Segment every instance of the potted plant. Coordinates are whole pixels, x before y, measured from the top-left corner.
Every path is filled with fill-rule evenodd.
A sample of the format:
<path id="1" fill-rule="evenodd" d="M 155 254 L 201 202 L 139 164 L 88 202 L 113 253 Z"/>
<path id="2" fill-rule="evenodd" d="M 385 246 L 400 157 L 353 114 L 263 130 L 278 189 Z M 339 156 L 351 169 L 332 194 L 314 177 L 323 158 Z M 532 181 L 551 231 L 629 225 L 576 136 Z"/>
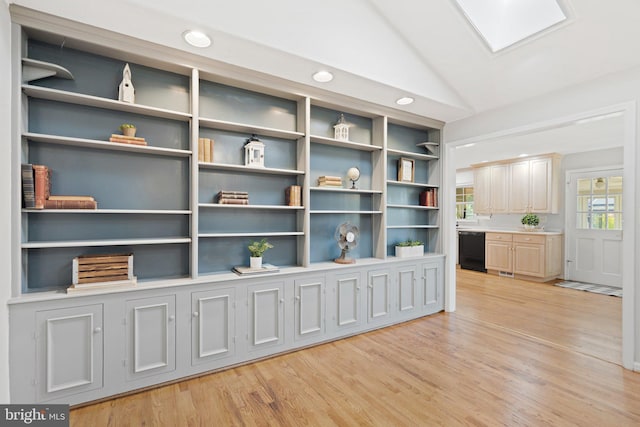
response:
<path id="1" fill-rule="evenodd" d="M 125 124 L 120 125 L 120 129 L 125 136 L 134 137 L 136 132 L 136 126 L 132 124 L 127 123 L 123 123 Z"/>
<path id="2" fill-rule="evenodd" d="M 406 241 L 400 242 L 395 245 L 395 256 L 399 258 L 411 257 L 422 256 L 424 253 L 424 246 L 423 242 L 416 240 L 408 240 Z"/>
<path id="3" fill-rule="evenodd" d="M 531 213 L 528 213 L 522 217 L 521 222 L 524 226 L 525 229 L 534 229 L 538 226 L 540 221 L 539 217 L 535 214 Z"/>
<path id="4" fill-rule="evenodd" d="M 267 241 L 264 237 L 261 241 L 254 241 L 249 244 L 248 247 L 250 254 L 250 268 L 254 269 L 258 269 L 262 268 L 262 257 L 265 251 L 269 249 L 275 247 Z"/>

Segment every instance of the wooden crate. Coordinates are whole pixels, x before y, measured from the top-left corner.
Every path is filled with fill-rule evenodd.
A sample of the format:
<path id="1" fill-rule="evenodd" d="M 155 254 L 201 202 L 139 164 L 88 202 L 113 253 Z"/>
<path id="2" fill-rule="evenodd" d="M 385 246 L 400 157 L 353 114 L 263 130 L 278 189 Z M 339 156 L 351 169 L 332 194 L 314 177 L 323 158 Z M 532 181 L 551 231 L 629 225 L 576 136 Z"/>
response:
<path id="1" fill-rule="evenodd" d="M 72 282 L 74 286 L 82 285 L 101 284 L 106 282 L 127 281 L 133 282 L 136 278 L 133 275 L 133 254 L 129 253 L 125 254 L 88 255 L 77 257 L 73 259 Z"/>

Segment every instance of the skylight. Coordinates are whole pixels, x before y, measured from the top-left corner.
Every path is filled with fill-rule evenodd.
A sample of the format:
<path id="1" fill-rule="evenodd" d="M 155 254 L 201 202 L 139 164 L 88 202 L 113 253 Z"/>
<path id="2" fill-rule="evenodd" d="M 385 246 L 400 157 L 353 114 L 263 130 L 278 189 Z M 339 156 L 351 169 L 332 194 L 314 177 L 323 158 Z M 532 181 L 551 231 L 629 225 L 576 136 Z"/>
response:
<path id="1" fill-rule="evenodd" d="M 556 0 L 455 0 L 463 11 L 467 18 L 489 46 L 492 52 L 496 52 L 534 35 L 567 19 L 567 17 Z"/>

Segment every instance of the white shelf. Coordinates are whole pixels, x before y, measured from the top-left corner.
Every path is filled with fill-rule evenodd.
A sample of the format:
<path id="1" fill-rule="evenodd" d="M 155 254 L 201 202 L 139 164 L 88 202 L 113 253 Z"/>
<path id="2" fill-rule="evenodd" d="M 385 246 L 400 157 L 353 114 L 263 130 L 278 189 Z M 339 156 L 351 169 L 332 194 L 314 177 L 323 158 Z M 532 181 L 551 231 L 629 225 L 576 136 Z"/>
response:
<path id="1" fill-rule="evenodd" d="M 73 213 L 92 214 L 141 214 L 148 215 L 146 214 L 167 215 L 189 215 L 193 212 L 190 210 L 152 210 L 144 209 L 146 210 L 124 209 L 22 209 L 22 212 L 27 213 L 58 214 L 60 213 L 65 214 Z"/>
<path id="2" fill-rule="evenodd" d="M 435 155 L 424 154 L 406 151 L 388 148 L 387 151 L 388 154 L 403 156 L 409 157 L 417 159 L 430 160 L 435 160 L 439 159 L 439 157 Z"/>
<path id="3" fill-rule="evenodd" d="M 74 76 L 65 68 L 56 64 L 23 57 L 22 60 L 22 72 L 23 82 L 27 82 L 53 76 L 64 79 L 74 80 Z"/>
<path id="4" fill-rule="evenodd" d="M 329 138 L 320 136 L 316 136 L 312 135 L 310 138 L 312 143 L 315 143 L 339 147 L 353 149 L 364 151 L 370 151 L 370 152 L 382 150 L 382 147 L 366 144 L 348 141 L 338 140 L 333 138 Z"/>
<path id="5" fill-rule="evenodd" d="M 433 185 L 429 184 L 421 183 L 403 182 L 395 180 L 387 180 L 387 184 L 391 185 L 406 186 L 410 187 L 427 188 L 437 188 L 440 186 L 436 185 Z"/>
<path id="6" fill-rule="evenodd" d="M 202 169 L 208 169 L 243 172 L 247 173 L 264 174 L 289 175 L 304 175 L 304 171 L 264 167 L 264 168 L 249 167 L 242 165 L 227 164 L 217 163 L 210 163 L 200 162 L 198 166 Z"/>
<path id="7" fill-rule="evenodd" d="M 189 150 L 172 149 L 147 145 L 144 146 L 96 140 L 61 136 L 26 132 L 22 136 L 31 141 L 45 143 L 57 144 L 91 148 L 108 150 L 132 152 L 165 156 L 184 157 L 188 157 L 193 153 Z"/>
<path id="8" fill-rule="evenodd" d="M 396 208 L 407 209 L 428 210 L 437 210 L 440 208 L 431 206 L 414 205 L 396 204 L 395 204 L 387 204 L 387 208 Z"/>
<path id="9" fill-rule="evenodd" d="M 123 102 L 116 100 L 65 91 L 30 85 L 22 85 L 22 89 L 25 94 L 30 97 L 74 104 L 126 112 L 168 119 L 183 121 L 189 121 L 193 115 L 186 113 L 154 107 Z"/>
<path id="10" fill-rule="evenodd" d="M 184 238 L 161 238 L 139 239 L 116 239 L 94 240 L 66 241 L 54 241 L 32 242 L 22 243 L 21 246 L 23 249 L 46 248 L 59 248 L 82 247 L 109 246 L 140 245 L 159 245 L 166 244 L 187 243 L 191 243 L 191 238 L 186 237 Z"/>
<path id="11" fill-rule="evenodd" d="M 272 205 L 239 205 L 229 204 L 207 203 L 200 203 L 198 206 L 201 208 L 226 209 L 244 209 L 267 210 L 302 210 L 305 208 L 302 206 Z"/>
<path id="12" fill-rule="evenodd" d="M 251 233 L 253 232 L 241 233 L 233 233 L 202 233 L 197 236 L 200 238 L 209 238 L 232 237 L 272 237 L 301 236 L 305 234 L 302 232 L 259 232 Z"/>
<path id="13" fill-rule="evenodd" d="M 199 124 L 201 127 L 231 131 L 240 133 L 255 134 L 261 136 L 266 136 L 294 140 L 304 137 L 304 133 L 300 132 L 284 130 L 266 127 L 252 125 L 225 121 L 205 118 L 199 118 Z"/>
<path id="14" fill-rule="evenodd" d="M 380 214 L 383 212 L 379 211 L 374 211 L 354 210 L 314 210 L 309 212 L 311 213 L 309 214 Z"/>
<path id="15" fill-rule="evenodd" d="M 382 194 L 382 191 L 374 190 L 352 189 L 348 188 L 334 187 L 311 187 L 309 191 L 332 192 L 346 193 L 355 194 Z"/>
<path id="16" fill-rule="evenodd" d="M 391 225 L 386 227 L 388 229 L 437 229 L 440 227 L 436 225 Z"/>

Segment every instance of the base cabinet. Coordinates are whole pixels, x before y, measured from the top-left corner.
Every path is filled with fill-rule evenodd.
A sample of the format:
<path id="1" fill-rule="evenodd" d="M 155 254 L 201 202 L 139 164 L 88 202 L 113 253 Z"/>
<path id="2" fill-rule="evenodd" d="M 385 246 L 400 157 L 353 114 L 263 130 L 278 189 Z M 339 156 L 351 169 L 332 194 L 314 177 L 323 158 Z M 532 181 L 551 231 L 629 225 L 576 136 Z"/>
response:
<path id="1" fill-rule="evenodd" d="M 37 312 L 36 317 L 37 330 L 36 334 L 39 358 L 37 369 L 37 395 L 38 401 L 43 402 L 55 399 L 63 399 L 73 395 L 101 388 L 103 383 L 103 364 L 102 305 L 96 304 L 87 306 Z"/>
<path id="2" fill-rule="evenodd" d="M 224 277 L 228 280 L 187 282 L 177 286 L 68 297 L 52 294 L 51 299 L 17 300 L 10 304 L 10 329 L 11 401 L 79 404 L 202 373 L 310 345 L 337 339 L 427 315 L 444 309 L 444 255 L 427 256 L 410 260 L 393 260 L 358 264 L 259 277 L 239 278 L 233 274 Z"/>

